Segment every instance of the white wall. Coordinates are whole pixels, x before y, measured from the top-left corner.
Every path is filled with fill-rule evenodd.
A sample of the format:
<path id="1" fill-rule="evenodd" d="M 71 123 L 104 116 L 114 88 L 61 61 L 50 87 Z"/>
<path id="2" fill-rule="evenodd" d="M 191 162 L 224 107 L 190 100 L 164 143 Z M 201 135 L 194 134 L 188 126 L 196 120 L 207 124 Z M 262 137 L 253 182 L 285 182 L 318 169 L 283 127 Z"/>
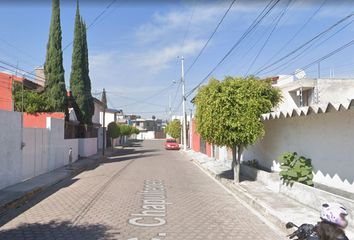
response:
<path id="1" fill-rule="evenodd" d="M 296 96 L 296 92 L 289 92 L 289 91 L 302 87 L 300 86 L 311 88 L 310 93 L 308 97 L 308 105 L 315 105 L 316 103 L 314 100 L 316 88 L 318 89 L 318 104 L 324 105 L 328 103 L 337 104 L 346 102 L 350 99 L 354 99 L 354 79 L 338 79 L 334 78 L 330 79 L 305 79 L 298 80 L 284 81 L 285 82 L 279 81 L 279 84 L 273 86 L 280 88 L 283 97 L 282 101 L 276 109 L 276 111 L 290 111 L 295 108 L 299 107 L 300 98 Z M 306 95 L 303 96 L 306 98 Z"/>
<path id="2" fill-rule="evenodd" d="M 105 127 L 107 128 L 109 123 L 117 121 L 116 120 L 116 118 L 114 113 L 106 112 L 105 113 Z M 103 112 L 100 112 L 100 124 L 103 125 Z"/>
<path id="3" fill-rule="evenodd" d="M 350 99 L 354 99 L 354 79 L 319 79 L 318 81 L 319 97 L 319 103 L 321 104 L 325 104 L 329 102 L 334 103 L 334 104 L 346 102 Z"/>
<path id="4" fill-rule="evenodd" d="M 0 110 L 0 169 L 0 189 L 18 182 L 21 180 L 22 170 L 22 154 L 20 149 L 21 143 L 21 117 L 20 113 L 16 112 L 12 112 L 4 111 Z"/>
<path id="5" fill-rule="evenodd" d="M 102 149 L 103 143 L 103 129 L 101 126 L 99 129 L 98 127 L 98 131 L 97 144 L 97 149 Z M 105 143 L 107 142 L 106 140 Z"/>
<path id="6" fill-rule="evenodd" d="M 72 148 L 72 152 L 73 162 L 78 159 L 79 149 L 79 139 L 70 139 L 64 140 L 64 119 L 57 119 L 47 118 L 47 129 L 21 128 L 21 114 L 16 112 L 0 111 L 0 189 L 20 182 L 33 177 L 50 171 L 68 164 L 69 160 L 69 149 Z M 93 138 L 81 141 L 81 148 L 84 156 L 94 155 L 97 151 L 97 138 Z M 21 141 L 25 144 L 21 151 Z"/>
<path id="7" fill-rule="evenodd" d="M 80 157 L 87 157 L 93 155 L 97 153 L 97 138 L 81 138 L 83 139 L 78 139 L 79 141 L 79 153 Z"/>
<path id="8" fill-rule="evenodd" d="M 286 151 L 294 152 L 311 159 L 315 174 L 314 181 L 320 183 L 347 191 L 354 192 L 354 176 L 353 172 L 354 154 L 354 110 L 334 112 L 319 114 L 312 114 L 305 116 L 264 121 L 266 134 L 257 144 L 248 148 L 243 155 L 243 160 L 248 160 L 257 159 L 261 165 L 275 170 L 279 170 L 279 157 Z"/>
<path id="9" fill-rule="evenodd" d="M 64 157 L 66 154 L 65 164 L 69 164 L 69 153 L 70 147 L 72 150 L 72 162 L 74 162 L 78 160 L 79 152 L 79 139 L 65 139 L 64 142 L 65 146 L 64 153 Z"/>
<path id="10" fill-rule="evenodd" d="M 102 111 L 103 113 L 103 107 L 99 104 L 95 102 L 94 103 L 94 115 L 92 117 L 92 122 L 95 123 L 100 123 L 101 113 Z M 103 115 L 102 116 L 103 118 Z"/>
<path id="11" fill-rule="evenodd" d="M 50 146 L 49 150 L 48 167 L 49 170 L 53 170 L 66 164 L 66 160 L 67 154 L 64 153 L 65 149 L 64 138 L 64 120 L 62 119 L 56 119 L 48 117 L 47 118 L 47 128 L 49 131 L 49 135 L 48 142 Z"/>
<path id="12" fill-rule="evenodd" d="M 49 139 L 49 130 L 47 129 L 23 128 L 23 133 L 25 146 L 22 151 L 22 159 L 23 163 L 22 174 L 23 180 L 31 178 L 37 175 L 39 175 L 48 171 L 48 167 L 49 145 L 48 141 Z"/>
<path id="13" fill-rule="evenodd" d="M 63 119 L 57 119 L 47 118 L 47 129 L 25 128 L 23 129 L 23 133 L 25 146 L 22 151 L 22 180 L 28 179 L 50 171 L 56 168 L 69 164 L 69 151 L 72 147 L 72 161 L 75 162 L 78 158 L 78 139 L 64 139 L 63 133 L 64 121 Z"/>
<path id="14" fill-rule="evenodd" d="M 139 140 L 150 139 L 155 139 L 155 131 L 149 131 L 145 132 L 141 132 L 137 135 L 137 139 Z"/>

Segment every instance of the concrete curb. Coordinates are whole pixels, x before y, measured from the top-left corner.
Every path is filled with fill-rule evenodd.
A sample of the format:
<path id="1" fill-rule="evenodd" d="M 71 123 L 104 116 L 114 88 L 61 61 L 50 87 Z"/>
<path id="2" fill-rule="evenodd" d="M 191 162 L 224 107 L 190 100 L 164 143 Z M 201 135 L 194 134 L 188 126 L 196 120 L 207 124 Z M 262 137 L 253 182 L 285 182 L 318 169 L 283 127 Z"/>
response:
<path id="1" fill-rule="evenodd" d="M 212 177 L 221 184 L 235 194 L 237 199 L 246 207 L 253 210 L 258 213 L 263 217 L 263 220 L 275 230 L 281 233 L 281 235 L 285 236 L 290 233 L 285 228 L 286 222 L 282 220 L 274 214 L 275 213 L 261 201 L 255 197 L 247 193 L 247 192 L 240 184 L 236 184 L 231 180 L 220 177 L 217 173 L 213 172 L 210 168 L 207 168 L 197 160 L 193 159 L 191 161 L 203 169 Z"/>
<path id="2" fill-rule="evenodd" d="M 0 216 L 10 209 L 14 209 L 19 207 L 26 203 L 27 202 L 34 196 L 44 190 L 40 187 L 36 188 L 32 189 L 34 190 L 29 191 L 22 195 L 22 194 L 20 195 L 16 198 L 11 201 L 4 204 L 5 205 L 0 206 Z"/>
<path id="3" fill-rule="evenodd" d="M 10 210 L 15 209 L 20 207 L 32 199 L 38 194 L 63 181 L 66 179 L 71 178 L 92 167 L 98 166 L 99 162 L 101 161 L 101 157 L 94 155 L 93 156 L 81 159 L 77 161 L 70 167 L 67 165 L 59 168 L 47 173 L 42 174 L 33 178 L 17 184 L 8 187 L 0 191 L 9 196 L 4 199 L 0 200 L 0 216 L 4 215 Z M 23 189 L 20 188 L 25 185 L 28 187 L 22 187 Z"/>

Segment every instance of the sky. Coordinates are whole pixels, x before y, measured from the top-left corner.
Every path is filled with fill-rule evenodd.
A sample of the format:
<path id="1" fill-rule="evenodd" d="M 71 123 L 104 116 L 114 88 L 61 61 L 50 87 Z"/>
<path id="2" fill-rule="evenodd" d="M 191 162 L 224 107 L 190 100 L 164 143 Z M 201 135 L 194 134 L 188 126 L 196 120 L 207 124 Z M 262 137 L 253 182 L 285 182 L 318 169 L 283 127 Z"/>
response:
<path id="1" fill-rule="evenodd" d="M 307 77 L 320 77 L 354 78 L 354 34 L 354 1 L 344 0 L 277 0 L 252 0 L 221 0 L 217 1 L 187 0 L 154 1 L 102 0 L 80 0 L 80 13 L 88 27 L 87 34 L 90 74 L 93 96 L 100 99 L 103 88 L 107 91 L 108 108 L 122 109 L 125 114 L 136 114 L 146 118 L 154 116 L 166 120 L 172 115 L 182 115 L 182 86 L 181 82 L 182 66 L 182 55 L 184 59 L 185 91 L 187 98 L 187 114 L 194 110 L 194 105 L 190 102 L 197 92 L 198 86 L 206 84 L 211 77 L 221 80 L 226 76 L 244 77 L 248 75 L 255 75 L 261 78 L 280 75 L 292 75 L 298 69 L 303 69 Z M 14 0 L 12 1 L 0 1 L 0 71 L 29 75 L 35 68 L 44 64 L 51 16 L 51 0 Z M 66 86 L 69 90 L 74 22 L 76 7 L 76 0 L 63 0 L 61 4 L 61 22 L 63 54 Z"/>

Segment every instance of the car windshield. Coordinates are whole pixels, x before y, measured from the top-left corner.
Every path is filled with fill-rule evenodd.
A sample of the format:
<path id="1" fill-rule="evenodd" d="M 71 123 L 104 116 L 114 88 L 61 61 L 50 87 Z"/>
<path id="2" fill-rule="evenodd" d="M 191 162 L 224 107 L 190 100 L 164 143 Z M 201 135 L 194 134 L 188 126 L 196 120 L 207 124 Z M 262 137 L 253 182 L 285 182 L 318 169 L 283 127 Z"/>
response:
<path id="1" fill-rule="evenodd" d="M 167 142 L 172 143 L 176 143 L 176 140 L 174 139 L 168 139 Z"/>

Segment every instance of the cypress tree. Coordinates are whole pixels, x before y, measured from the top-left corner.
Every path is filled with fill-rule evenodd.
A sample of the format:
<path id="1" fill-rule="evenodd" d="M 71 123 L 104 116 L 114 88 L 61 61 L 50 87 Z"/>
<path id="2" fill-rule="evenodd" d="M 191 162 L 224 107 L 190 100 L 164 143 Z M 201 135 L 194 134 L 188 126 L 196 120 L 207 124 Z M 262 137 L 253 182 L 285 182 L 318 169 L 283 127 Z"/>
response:
<path id="1" fill-rule="evenodd" d="M 49 37 L 47 47 L 46 60 L 44 66 L 45 80 L 46 78 L 45 88 L 45 92 L 48 104 L 49 111 L 58 111 L 65 112 L 66 119 L 68 119 L 68 103 L 66 89 L 65 84 L 63 62 L 62 49 L 61 40 L 62 42 L 62 37 L 60 21 L 60 7 L 59 0 L 52 0 L 52 15 L 51 20 Z"/>
<path id="2" fill-rule="evenodd" d="M 101 101 L 103 104 L 105 109 L 107 109 L 107 101 L 105 89 L 104 88 L 101 96 Z"/>
<path id="3" fill-rule="evenodd" d="M 86 36 L 86 27 L 82 20 L 80 16 L 79 9 L 79 4 L 77 0 L 77 6 L 75 20 L 74 38 L 73 45 L 72 64 L 70 80 L 70 85 L 73 97 L 75 101 L 79 108 L 80 113 L 76 115 L 82 116 L 82 119 L 78 119 L 83 123 L 90 124 L 92 123 L 92 116 L 94 113 L 94 108 L 93 99 L 91 93 L 91 84 L 89 76 L 88 63 L 88 54 Z"/>
<path id="4" fill-rule="evenodd" d="M 85 77 L 85 92 L 86 100 L 85 102 L 87 106 L 86 107 L 87 111 L 86 115 L 87 123 L 92 123 L 92 117 L 94 114 L 94 105 L 93 98 L 91 94 L 91 81 L 89 75 L 89 61 L 88 56 L 87 37 L 86 24 L 82 21 L 83 46 L 84 54 L 84 63 L 85 71 L 84 69 Z"/>

